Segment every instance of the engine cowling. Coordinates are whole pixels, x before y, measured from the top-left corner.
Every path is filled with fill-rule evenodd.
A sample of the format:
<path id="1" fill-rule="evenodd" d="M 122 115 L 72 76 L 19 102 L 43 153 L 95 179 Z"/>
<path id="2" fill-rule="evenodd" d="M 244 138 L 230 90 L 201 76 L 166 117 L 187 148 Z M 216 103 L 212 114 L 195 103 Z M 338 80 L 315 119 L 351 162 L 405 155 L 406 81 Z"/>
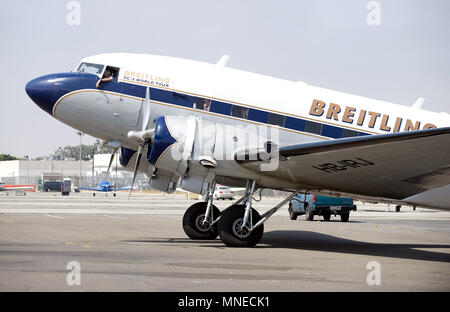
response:
<path id="1" fill-rule="evenodd" d="M 182 155 L 185 148 L 186 136 L 186 129 L 188 122 L 187 118 L 171 116 L 162 116 L 156 119 L 155 128 L 155 132 L 150 151 L 147 155 L 147 160 L 154 169 L 150 184 L 151 187 L 165 192 L 171 193 L 176 190 L 179 178 L 186 175 L 187 169 L 187 157 Z"/>
<path id="2" fill-rule="evenodd" d="M 257 131 L 250 129 L 206 121 L 194 116 L 187 117 L 175 116 L 161 116 L 156 120 L 154 137 L 150 151 L 147 155 L 147 160 L 154 169 L 150 184 L 154 188 L 170 193 L 176 190 L 176 186 L 180 181 L 180 187 L 188 191 L 203 194 L 207 192 L 221 164 L 225 164 L 224 160 L 233 160 L 236 151 L 251 147 L 263 146 L 267 139 L 264 131 Z"/>

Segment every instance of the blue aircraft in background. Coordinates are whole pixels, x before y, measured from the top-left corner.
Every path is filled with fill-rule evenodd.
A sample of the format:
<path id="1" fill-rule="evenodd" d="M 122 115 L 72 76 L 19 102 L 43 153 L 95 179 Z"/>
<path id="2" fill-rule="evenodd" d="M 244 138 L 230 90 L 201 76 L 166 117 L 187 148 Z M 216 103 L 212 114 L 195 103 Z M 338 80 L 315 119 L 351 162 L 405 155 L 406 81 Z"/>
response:
<path id="1" fill-rule="evenodd" d="M 113 188 L 109 182 L 107 181 L 102 181 L 98 184 L 100 185 L 96 188 L 89 188 L 79 187 L 79 190 L 89 190 L 94 191 L 93 196 L 95 196 L 95 191 L 100 192 L 105 192 L 107 197 L 107 193 L 109 192 L 113 192 L 123 190 L 130 190 L 131 188 L 132 187 L 118 188 Z M 116 192 L 112 195 L 116 196 Z"/>

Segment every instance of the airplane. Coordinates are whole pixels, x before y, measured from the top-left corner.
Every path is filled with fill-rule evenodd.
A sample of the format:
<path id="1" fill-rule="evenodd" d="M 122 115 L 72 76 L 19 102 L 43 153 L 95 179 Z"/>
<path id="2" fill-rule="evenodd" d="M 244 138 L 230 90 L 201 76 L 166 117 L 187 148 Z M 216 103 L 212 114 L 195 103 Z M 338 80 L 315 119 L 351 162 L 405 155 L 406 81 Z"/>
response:
<path id="1" fill-rule="evenodd" d="M 170 193 L 178 188 L 204 195 L 205 200 L 191 205 L 183 215 L 183 230 L 190 239 L 214 239 L 218 237 L 228 247 L 253 247 L 262 239 L 265 222 L 286 203 L 300 193 L 313 193 L 356 198 L 363 200 L 450 210 L 450 114 L 433 112 L 422 109 L 423 100 L 419 99 L 412 107 L 354 95 L 298 82 L 280 79 L 227 67 L 228 56 L 213 64 L 159 55 L 120 53 L 108 53 L 83 58 L 72 71 L 46 75 L 33 79 L 26 84 L 25 91 L 35 104 L 56 119 L 82 132 L 98 138 L 114 149 L 109 163 L 120 148 L 120 164 L 133 173 L 133 185 L 138 172 L 148 175 L 151 188 Z M 261 187 L 287 191 L 291 194 L 263 215 L 252 207 L 253 194 Z M 232 187 L 245 187 L 245 194 L 222 212 L 212 203 L 216 183 Z"/>
<path id="2" fill-rule="evenodd" d="M 80 187 L 77 189 L 82 190 L 87 190 L 94 191 L 93 196 L 97 196 L 96 195 L 95 191 L 100 192 L 105 192 L 106 195 L 106 197 L 108 192 L 114 192 L 122 190 L 128 190 L 132 189 L 130 187 L 120 188 L 113 188 L 108 181 L 102 181 L 98 184 L 100 185 L 96 188 L 92 188 Z M 117 193 L 113 193 L 114 198 L 116 194 Z"/>

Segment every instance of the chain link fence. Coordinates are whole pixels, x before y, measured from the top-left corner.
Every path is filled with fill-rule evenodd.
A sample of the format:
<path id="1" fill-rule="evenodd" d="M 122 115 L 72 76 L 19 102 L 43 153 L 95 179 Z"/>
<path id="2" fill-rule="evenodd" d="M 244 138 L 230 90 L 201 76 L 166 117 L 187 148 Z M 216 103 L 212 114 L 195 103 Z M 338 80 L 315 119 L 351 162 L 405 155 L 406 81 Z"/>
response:
<path id="1" fill-rule="evenodd" d="M 99 186 L 100 182 L 104 181 L 108 181 L 113 187 L 120 188 L 127 187 L 131 186 L 132 180 L 132 174 L 129 176 L 120 176 L 116 177 L 113 175 L 108 178 L 104 176 L 82 176 L 80 184 L 80 176 L 73 176 L 69 175 L 64 177 L 64 179 L 70 179 L 73 187 L 79 187 L 77 186 L 94 188 Z M 27 185 L 36 185 L 36 191 L 40 191 L 43 183 L 44 183 L 42 175 L 37 176 L 33 176 L 29 176 L 11 177 L 0 177 L 2 183 L 6 184 Z M 149 178 L 142 174 L 136 176 L 135 186 L 137 190 L 150 190 L 149 182 Z"/>

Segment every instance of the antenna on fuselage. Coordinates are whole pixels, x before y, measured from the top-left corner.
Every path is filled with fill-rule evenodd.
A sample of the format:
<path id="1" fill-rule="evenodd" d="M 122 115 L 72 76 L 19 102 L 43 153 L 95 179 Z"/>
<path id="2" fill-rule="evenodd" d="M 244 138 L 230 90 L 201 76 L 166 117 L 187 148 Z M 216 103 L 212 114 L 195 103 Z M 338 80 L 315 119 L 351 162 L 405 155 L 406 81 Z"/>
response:
<path id="1" fill-rule="evenodd" d="M 412 108 L 421 109 L 423 104 L 425 100 L 425 98 L 421 97 L 420 96 L 412 106 Z"/>
<path id="2" fill-rule="evenodd" d="M 223 55 L 220 59 L 216 64 L 218 66 L 225 67 L 230 57 L 229 55 Z"/>

